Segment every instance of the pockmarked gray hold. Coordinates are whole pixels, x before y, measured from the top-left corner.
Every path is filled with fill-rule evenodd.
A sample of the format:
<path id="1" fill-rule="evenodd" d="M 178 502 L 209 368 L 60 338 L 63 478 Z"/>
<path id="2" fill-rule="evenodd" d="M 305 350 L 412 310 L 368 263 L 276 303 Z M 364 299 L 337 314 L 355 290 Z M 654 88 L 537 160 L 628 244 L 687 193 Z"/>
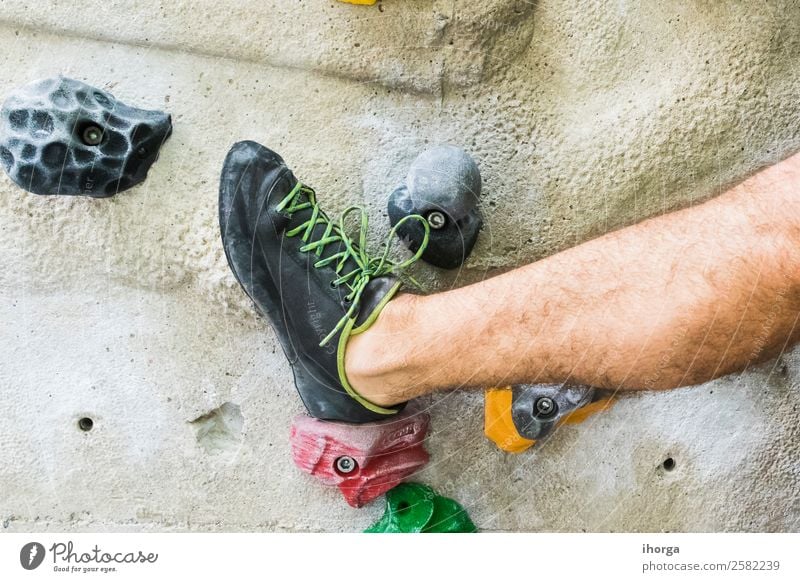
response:
<path id="1" fill-rule="evenodd" d="M 80 195 L 103 198 L 131 188 L 145 180 L 148 170 L 158 157 L 160 147 L 172 133 L 171 116 L 161 111 L 140 109 L 126 105 L 107 92 L 73 79 L 58 77 L 33 82 L 14 90 L 6 99 L 0 111 L 0 160 L 10 178 L 23 189 L 41 195 Z"/>
<path id="2" fill-rule="evenodd" d="M 402 218 L 411 214 L 418 214 L 426 219 L 430 227 L 429 242 L 422 255 L 422 259 L 435 266 L 448 269 L 456 268 L 463 264 L 473 248 L 483 222 L 478 203 L 481 191 L 481 176 L 475 161 L 461 148 L 451 145 L 439 145 L 422 152 L 411 165 L 404 184 L 397 188 L 391 195 L 388 202 L 388 212 L 391 224 L 395 226 Z M 424 239 L 424 226 L 418 220 L 410 220 L 399 226 L 397 234 L 413 253 L 418 251 Z"/>

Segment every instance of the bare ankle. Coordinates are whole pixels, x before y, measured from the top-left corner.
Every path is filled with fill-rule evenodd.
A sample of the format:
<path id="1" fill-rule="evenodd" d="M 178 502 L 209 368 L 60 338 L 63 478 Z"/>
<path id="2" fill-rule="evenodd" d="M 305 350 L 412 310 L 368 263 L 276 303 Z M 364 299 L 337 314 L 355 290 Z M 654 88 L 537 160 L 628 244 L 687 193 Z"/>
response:
<path id="1" fill-rule="evenodd" d="M 418 297 L 411 294 L 401 294 L 388 303 L 377 319 L 368 330 L 349 339 L 345 353 L 345 372 L 350 385 L 363 397 L 380 406 L 392 406 L 408 399 L 403 390 L 405 386 L 403 375 L 406 368 L 407 349 L 411 341 L 414 307 Z"/>

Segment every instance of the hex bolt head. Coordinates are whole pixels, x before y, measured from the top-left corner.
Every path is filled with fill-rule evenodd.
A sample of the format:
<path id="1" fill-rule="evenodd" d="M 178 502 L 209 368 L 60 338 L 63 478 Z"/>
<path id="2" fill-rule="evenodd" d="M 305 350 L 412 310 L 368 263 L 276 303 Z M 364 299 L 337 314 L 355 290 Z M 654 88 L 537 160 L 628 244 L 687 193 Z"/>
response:
<path id="1" fill-rule="evenodd" d="M 435 210 L 427 214 L 427 219 L 428 223 L 432 229 L 437 230 L 443 228 L 446 224 L 447 220 L 445 215 L 441 211 Z"/>
<path id="2" fill-rule="evenodd" d="M 534 414 L 536 418 L 545 419 L 554 416 L 557 412 L 557 406 L 554 400 L 549 397 L 539 397 L 534 404 Z"/>
<path id="3" fill-rule="evenodd" d="M 82 131 L 81 138 L 84 144 L 91 146 L 99 145 L 102 141 L 103 133 L 102 129 L 99 126 L 91 124 L 93 125 L 89 125 Z"/>
<path id="4" fill-rule="evenodd" d="M 358 464 L 352 457 L 348 456 L 343 456 L 336 459 L 334 464 L 336 469 L 339 473 L 346 474 L 352 473 L 354 471 L 358 468 Z"/>

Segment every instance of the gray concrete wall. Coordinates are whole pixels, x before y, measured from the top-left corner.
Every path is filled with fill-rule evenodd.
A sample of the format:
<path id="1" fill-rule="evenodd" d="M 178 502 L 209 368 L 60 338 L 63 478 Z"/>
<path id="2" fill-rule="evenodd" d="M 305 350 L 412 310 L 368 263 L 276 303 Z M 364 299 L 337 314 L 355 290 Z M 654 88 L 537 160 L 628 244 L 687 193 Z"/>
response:
<path id="1" fill-rule="evenodd" d="M 377 239 L 388 230 L 384 203 L 417 153 L 428 144 L 451 141 L 473 153 L 484 175 L 486 228 L 464 271 L 446 276 L 422 265 L 415 271 L 431 291 L 458 286 L 537 259 L 629 223 L 701 200 L 800 146 L 800 5 L 797 1 L 668 3 L 652 1 L 384 0 L 374 7 L 351 6 L 328 0 L 175 0 L 36 2 L 6 0 L 0 4 L 0 87 L 4 93 L 31 80 L 61 73 L 107 89 L 126 102 L 171 111 L 176 128 L 145 184 L 109 200 L 33 196 L 2 176 L 0 184 L 0 531 L 215 530 L 356 531 L 371 523 L 383 510 L 379 502 L 359 511 L 292 467 L 287 437 L 291 417 L 302 409 L 274 336 L 245 299 L 223 260 L 216 218 L 217 176 L 226 151 L 234 140 L 253 138 L 281 152 L 298 174 L 318 189 L 331 213 L 357 202 L 368 206 Z M 428 447 L 433 460 L 418 478 L 462 502 L 482 529 L 535 531 L 706 530 L 784 531 L 800 529 L 800 351 L 762 367 L 690 389 L 628 396 L 606 414 L 558 432 L 548 445 L 519 456 L 506 456 L 482 437 L 482 394 L 463 391 L 423 399 L 434 420 Z M 224 430 L 210 430 L 209 420 L 191 422 L 219 408 Z M 76 422 L 85 415 L 96 421 L 91 433 L 79 431 Z M 671 473 L 658 468 L 668 455 L 678 463 Z"/>

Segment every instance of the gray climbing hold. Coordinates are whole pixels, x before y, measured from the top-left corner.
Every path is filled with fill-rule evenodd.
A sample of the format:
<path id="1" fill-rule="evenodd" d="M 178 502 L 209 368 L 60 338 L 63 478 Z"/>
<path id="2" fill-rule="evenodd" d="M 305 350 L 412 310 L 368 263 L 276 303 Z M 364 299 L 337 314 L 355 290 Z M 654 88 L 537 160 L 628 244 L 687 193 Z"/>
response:
<path id="1" fill-rule="evenodd" d="M 521 436 L 527 439 L 538 440 L 545 437 L 567 416 L 576 410 L 590 403 L 595 396 L 595 390 L 592 386 L 561 384 L 524 384 L 512 386 L 512 404 L 511 413 L 514 424 Z"/>
<path id="2" fill-rule="evenodd" d="M 83 195 L 101 198 L 111 196 L 143 182 L 150 167 L 158 157 L 159 149 L 172 132 L 171 116 L 163 112 L 130 107 L 106 92 L 76 80 L 58 77 L 34 82 L 14 90 L 7 98 L 0 112 L 0 160 L 11 179 L 25 190 L 42 195 Z"/>
<path id="3" fill-rule="evenodd" d="M 478 205 L 481 188 L 481 176 L 475 161 L 462 149 L 452 145 L 440 145 L 424 151 L 413 162 L 408 172 L 405 184 L 396 189 L 389 198 L 388 211 L 392 226 L 396 225 L 402 218 L 411 214 L 419 214 L 428 221 L 430 228 L 429 242 L 422 256 L 423 260 L 442 268 L 455 268 L 460 266 L 471 252 L 482 224 L 482 217 Z M 424 237 L 424 226 L 418 221 L 409 220 L 402 224 L 396 233 L 414 253 L 419 249 Z"/>

